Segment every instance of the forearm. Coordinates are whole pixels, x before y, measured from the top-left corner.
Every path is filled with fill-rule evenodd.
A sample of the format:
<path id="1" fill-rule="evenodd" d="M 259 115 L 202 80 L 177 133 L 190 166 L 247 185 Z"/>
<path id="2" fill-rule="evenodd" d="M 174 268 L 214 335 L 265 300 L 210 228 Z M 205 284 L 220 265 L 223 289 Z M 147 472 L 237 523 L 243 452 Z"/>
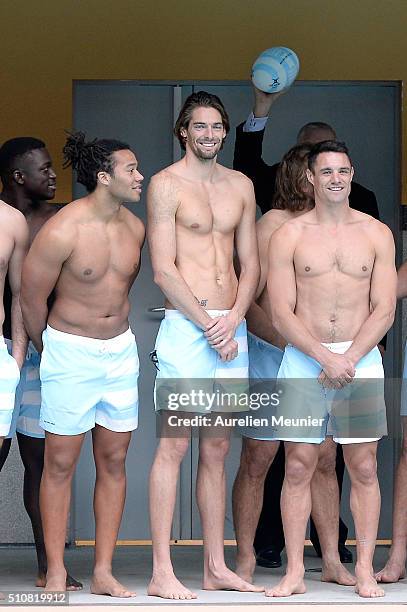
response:
<path id="1" fill-rule="evenodd" d="M 313 336 L 297 316 L 290 310 L 279 313 L 273 312 L 272 317 L 272 322 L 275 328 L 286 341 L 322 364 L 324 361 L 325 357 L 329 356 L 329 350 L 321 344 L 321 342 Z"/>
<path id="2" fill-rule="evenodd" d="M 231 310 L 231 314 L 235 316 L 239 324 L 244 318 L 255 297 L 260 275 L 260 269 L 257 260 L 248 266 L 245 265 L 241 267 L 237 293 L 234 305 Z"/>
<path id="3" fill-rule="evenodd" d="M 200 305 L 197 299 L 193 294 L 185 281 L 175 267 L 162 270 L 155 273 L 154 277 L 155 283 L 159 286 L 161 290 L 174 307 L 181 312 L 190 320 L 204 331 L 212 319 L 204 309 Z"/>
<path id="4" fill-rule="evenodd" d="M 48 309 L 46 300 L 33 300 L 27 301 L 23 299 L 21 303 L 25 328 L 35 347 L 40 354 L 43 348 L 42 341 L 42 334 L 46 327 L 48 316 Z"/>
<path id="5" fill-rule="evenodd" d="M 27 350 L 28 341 L 28 337 L 24 326 L 22 312 L 20 302 L 20 295 L 12 295 L 11 312 L 11 329 L 12 351 L 12 355 L 16 361 L 20 369 L 21 369 L 24 362 Z"/>
<path id="6" fill-rule="evenodd" d="M 377 345 L 392 325 L 394 320 L 394 313 L 395 309 L 391 306 L 385 307 L 376 307 L 361 327 L 358 333 L 354 339 L 351 346 L 346 353 L 351 360 L 355 364 L 365 355 Z"/>

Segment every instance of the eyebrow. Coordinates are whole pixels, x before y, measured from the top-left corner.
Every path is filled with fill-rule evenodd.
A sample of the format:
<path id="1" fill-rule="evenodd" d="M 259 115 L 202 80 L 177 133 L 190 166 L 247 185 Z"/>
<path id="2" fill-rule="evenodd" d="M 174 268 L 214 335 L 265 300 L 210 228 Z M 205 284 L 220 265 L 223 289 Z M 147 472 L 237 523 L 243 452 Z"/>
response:
<path id="1" fill-rule="evenodd" d="M 349 166 L 344 166 L 342 167 L 341 167 L 337 170 L 351 170 L 351 167 Z M 320 169 L 320 171 L 331 170 L 335 169 L 331 167 L 324 167 Z"/>

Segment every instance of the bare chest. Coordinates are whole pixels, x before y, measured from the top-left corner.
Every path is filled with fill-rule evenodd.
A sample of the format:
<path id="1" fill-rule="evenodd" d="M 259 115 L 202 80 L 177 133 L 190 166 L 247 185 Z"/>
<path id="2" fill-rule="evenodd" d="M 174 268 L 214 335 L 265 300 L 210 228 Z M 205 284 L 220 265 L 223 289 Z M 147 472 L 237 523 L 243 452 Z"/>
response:
<path id="1" fill-rule="evenodd" d="M 339 234 L 324 234 L 313 232 L 308 232 L 295 250 L 294 263 L 297 276 L 304 279 L 323 275 L 340 273 L 345 276 L 357 279 L 367 279 L 371 277 L 375 259 L 375 253 L 372 243 L 364 233 L 350 230 Z"/>
<path id="2" fill-rule="evenodd" d="M 85 283 L 94 283 L 100 281 L 107 276 L 116 278 L 125 282 L 133 276 L 138 267 L 140 256 L 140 247 L 133 233 L 127 229 L 113 232 L 103 232 L 90 227 L 80 228 L 77 243 L 67 263 L 67 270 L 79 281 Z"/>
<path id="3" fill-rule="evenodd" d="M 236 193 L 223 188 L 216 187 L 211 190 L 190 188 L 182 190 L 180 201 L 180 205 L 177 212 L 176 219 L 177 227 L 190 232 L 203 235 L 215 232 L 226 234 L 233 232 L 239 223 L 243 209 L 243 203 Z"/>

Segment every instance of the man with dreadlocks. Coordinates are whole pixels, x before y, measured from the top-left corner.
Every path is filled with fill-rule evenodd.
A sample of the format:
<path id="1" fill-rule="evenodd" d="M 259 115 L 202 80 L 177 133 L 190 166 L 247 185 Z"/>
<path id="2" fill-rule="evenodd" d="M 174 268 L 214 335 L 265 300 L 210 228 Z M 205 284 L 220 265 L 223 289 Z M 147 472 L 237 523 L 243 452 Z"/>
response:
<path id="1" fill-rule="evenodd" d="M 20 454 L 24 465 L 24 481 L 23 490 L 24 504 L 31 522 L 36 547 L 38 570 L 36 586 L 44 587 L 47 568 L 47 563 L 39 505 L 39 495 L 44 457 L 44 430 L 39 426 L 40 398 L 39 362 L 41 358 L 31 342 L 21 372 L 20 382 L 16 392 L 15 406 L 10 430 L 0 451 L 0 471 L 8 457 L 13 437 L 16 432 Z M 55 197 L 56 177 L 50 156 L 43 141 L 32 137 L 18 137 L 7 141 L 0 147 L 0 174 L 3 186 L 1 201 L 14 208 L 12 215 L 19 217 L 18 210 L 23 214 L 28 225 L 30 243 L 44 223 L 56 213 L 57 207 L 47 202 Z M 18 344 L 22 343 L 16 335 L 15 322 L 16 279 L 11 276 L 13 268 L 11 267 L 4 284 L 4 317 L 3 332 L 10 351 L 19 351 Z M 80 589 L 82 585 L 68 575 L 67 580 L 67 589 L 72 590 Z M 21 326 L 17 326 L 17 336 L 21 335 Z M 2 227 L 8 227 L 5 222 Z"/>
<path id="2" fill-rule="evenodd" d="M 46 591 L 65 591 L 64 546 L 72 477 L 86 432 L 92 430 L 96 474 L 95 501 L 96 536 L 95 563 L 91 586 L 92 593 L 124 597 L 134 596 L 114 578 L 110 569 L 125 499 L 125 459 L 132 431 L 137 428 L 138 410 L 137 378 L 139 366 L 136 343 L 128 322 L 129 305 L 128 292 L 139 270 L 140 254 L 145 235 L 143 223 L 123 206 L 124 202 L 140 201 L 142 175 L 137 171 L 138 162 L 129 145 L 115 140 L 96 140 L 86 143 L 84 133 L 69 135 L 64 149 L 65 167 L 71 165 L 77 173 L 78 181 L 86 187 L 88 195 L 65 206 L 39 232 L 27 257 L 23 272 L 22 305 L 26 328 L 38 351 L 43 352 L 41 367 L 42 398 L 40 423 L 46 432 L 44 469 L 40 499 L 48 564 Z M 47 298 L 55 287 L 55 301 L 48 312 Z"/>

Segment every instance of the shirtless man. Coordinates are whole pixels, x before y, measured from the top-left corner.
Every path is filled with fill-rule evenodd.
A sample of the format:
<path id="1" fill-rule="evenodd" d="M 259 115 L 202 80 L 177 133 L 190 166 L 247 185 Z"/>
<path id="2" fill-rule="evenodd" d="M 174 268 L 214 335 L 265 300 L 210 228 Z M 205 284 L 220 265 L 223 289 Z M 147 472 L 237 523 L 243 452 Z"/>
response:
<path id="1" fill-rule="evenodd" d="M 47 565 L 39 502 L 39 494 L 44 458 L 44 431 L 39 425 L 39 417 L 41 401 L 41 392 L 39 374 L 40 356 L 31 342 L 21 372 L 20 382 L 16 391 L 16 399 L 11 428 L 0 452 L 0 471 L 3 466 L 9 453 L 13 437 L 16 433 L 20 453 L 24 466 L 24 483 L 23 490 L 24 504 L 31 522 L 36 549 L 38 570 L 36 586 L 44 587 Z M 23 213 L 28 224 L 30 245 L 41 226 L 57 212 L 57 207 L 47 201 L 54 199 L 56 187 L 56 176 L 52 166 L 52 161 L 43 141 L 30 137 L 18 137 L 7 141 L 0 147 L 0 173 L 3 185 L 1 200 Z M 12 302 L 12 294 L 7 276 L 4 288 L 4 321 L 3 332 L 10 351 L 12 346 L 11 318 Z M 80 589 L 82 585 L 67 574 L 67 589 L 72 590 Z"/>
<path id="2" fill-rule="evenodd" d="M 407 353 L 405 350 L 401 402 L 401 414 L 403 434 L 401 453 L 399 463 L 397 468 L 394 493 L 393 512 L 392 543 L 387 562 L 385 566 L 381 571 L 377 573 L 376 578 L 379 582 L 388 583 L 396 582 L 406 577 L 407 535 Z M 407 297 L 407 262 L 404 262 L 398 272 L 397 299 L 403 299 Z"/>
<path id="3" fill-rule="evenodd" d="M 272 236 L 269 249 L 269 292 L 272 320 L 278 332 L 288 341 L 278 375 L 286 391 L 295 379 L 301 379 L 293 395 L 283 393 L 280 399 L 279 413 L 303 417 L 310 414 L 307 392 L 311 389 L 318 401 L 311 404 L 323 424 L 306 437 L 290 436 L 285 432 L 277 432 L 280 439 L 286 440 L 286 470 L 281 503 L 288 561 L 286 575 L 277 586 L 266 591 L 267 596 L 285 596 L 305 592 L 303 554 L 305 531 L 311 508 L 310 482 L 317 463 L 319 445 L 325 437 L 328 425 L 336 441 L 343 444 L 344 455 L 351 482 L 351 505 L 357 537 L 356 592 L 363 597 L 377 597 L 385 594 L 374 578 L 372 566 L 380 508 L 380 494 L 376 471 L 377 440 L 386 433 L 386 415 L 383 395 L 368 398 L 375 427 L 371 438 L 346 435 L 340 426 L 344 421 L 329 422 L 329 412 L 338 397 L 332 393 L 348 393 L 348 400 L 352 400 L 352 416 L 348 415 L 345 430 L 352 429 L 352 417 L 358 414 L 359 403 L 353 395 L 357 379 L 372 379 L 383 394 L 383 368 L 380 353 L 376 345 L 393 323 L 396 299 L 396 272 L 394 264 L 394 242 L 389 228 L 366 214 L 350 209 L 348 200 L 353 172 L 347 148 L 342 143 L 327 141 L 314 146 L 309 156 L 307 176 L 314 189 L 315 209 L 282 225 Z"/>
<path id="4" fill-rule="evenodd" d="M 271 313 L 266 284 L 268 272 L 268 249 L 271 236 L 283 223 L 314 209 L 313 189 L 306 176 L 308 154 L 312 145 L 303 143 L 292 148 L 283 157 L 277 176 L 277 187 L 273 209 L 264 214 L 257 223 L 257 236 L 260 258 L 261 272 L 256 301 L 251 306 L 247 314 L 250 380 L 261 379 L 265 385 L 270 385 L 277 376 L 286 342 L 271 325 Z M 237 543 L 237 562 L 236 573 L 244 579 L 251 582 L 256 563 L 253 545 L 261 509 L 265 477 L 280 445 L 271 427 L 247 427 L 240 429 L 243 437 L 241 460 L 233 489 L 233 512 Z M 334 473 L 322 472 L 320 478 L 317 470 L 312 481 L 313 516 L 318 526 L 323 552 L 322 581 L 354 586 L 356 579 L 341 565 L 337 544 L 337 536 L 339 512 L 339 499 L 337 481 Z M 271 420 L 272 407 L 265 407 L 256 412 L 256 417 Z M 324 443 L 320 447 L 319 462 L 325 463 Z"/>
<path id="5" fill-rule="evenodd" d="M 148 202 L 148 233 L 155 280 L 166 296 L 166 316 L 161 325 L 156 343 L 159 377 L 186 379 L 247 377 L 247 338 L 244 317 L 257 287 L 259 268 L 255 232 L 255 204 L 252 184 L 246 177 L 217 163 L 217 156 L 229 128 L 228 117 L 219 97 L 203 92 L 193 93 L 186 101 L 175 125 L 175 133 L 186 153 L 183 159 L 154 176 L 150 184 Z M 225 477 L 224 463 L 229 447 L 230 432 L 225 430 L 223 435 L 201 436 L 197 484 L 197 499 L 202 522 L 204 545 L 204 569 L 203 588 L 211 590 L 228 589 L 243 591 L 263 590 L 244 581 L 226 567 L 224 559 Z M 150 482 L 150 506 L 153 547 L 153 575 L 148 590 L 148 594 L 173 599 L 189 599 L 197 597 L 175 577 L 170 556 L 170 538 L 179 468 L 189 444 L 189 428 L 182 437 L 161 436 L 152 468 Z M 234 245 L 240 262 L 241 272 L 238 282 L 233 267 Z"/>
<path id="6" fill-rule="evenodd" d="M 125 201 L 136 202 L 140 199 L 142 176 L 137 169 L 137 159 L 127 144 L 113 140 L 96 140 L 86 144 L 83 133 L 69 136 L 64 149 L 65 163 L 77 171 L 78 181 L 87 187 L 89 195 L 67 205 L 46 223 L 36 236 L 26 261 L 23 273 L 22 306 L 26 328 L 38 351 L 43 352 L 41 366 L 42 399 L 40 424 L 46 431 L 44 468 L 40 499 L 48 563 L 46 590 L 65 591 L 66 572 L 63 558 L 72 477 L 86 432 L 92 429 L 93 447 L 97 477 L 95 491 L 96 547 L 94 571 L 91 586 L 92 593 L 126 597 L 134 595 L 115 580 L 110 570 L 125 498 L 125 459 L 132 431 L 137 427 L 138 400 L 137 383 L 139 365 L 135 340 L 128 323 L 129 304 L 128 292 L 138 272 L 144 233 L 143 223 L 122 205 Z M 47 298 L 55 287 L 55 302 L 48 313 Z"/>
<path id="7" fill-rule="evenodd" d="M 20 293 L 22 265 L 28 248 L 28 231 L 27 224 L 22 214 L 0 199 L 0 293 L 3 297 L 6 274 L 8 273 L 12 297 L 11 320 L 11 332 L 13 343 L 11 356 L 3 335 L 4 311 L 2 299 L 0 303 L 0 393 L 1 397 L 0 410 L 0 450 L 3 444 L 4 438 L 9 432 L 12 420 L 16 388 L 20 379 L 20 371 L 24 362 L 27 345 L 27 336 L 24 329 L 20 304 Z"/>

